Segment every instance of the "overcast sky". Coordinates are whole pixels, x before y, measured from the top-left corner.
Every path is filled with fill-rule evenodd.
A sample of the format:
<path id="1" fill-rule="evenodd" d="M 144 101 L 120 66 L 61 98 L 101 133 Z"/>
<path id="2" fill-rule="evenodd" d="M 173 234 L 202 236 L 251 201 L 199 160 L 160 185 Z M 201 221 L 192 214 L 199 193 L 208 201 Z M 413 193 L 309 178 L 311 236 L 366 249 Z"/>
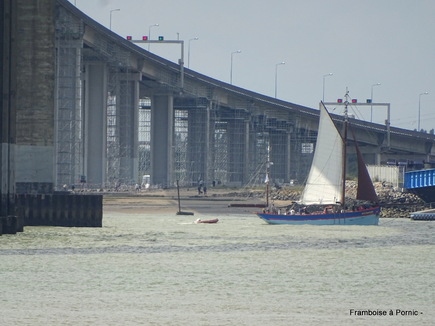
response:
<path id="1" fill-rule="evenodd" d="M 225 82 L 230 82 L 232 56 L 232 81 L 234 85 L 269 96 L 275 97 L 275 74 L 277 78 L 277 98 L 316 109 L 325 92 L 325 102 L 335 102 L 337 98 L 342 98 L 348 86 L 351 97 L 363 102 L 373 94 L 373 102 L 391 103 L 391 126 L 415 130 L 418 125 L 418 112 L 420 106 L 420 126 L 427 131 L 435 127 L 435 0 L 183 0 L 70 0 L 78 9 L 108 28 L 112 17 L 112 31 L 122 36 L 130 35 L 137 40 L 151 31 L 151 40 L 163 35 L 166 40 L 185 40 L 185 65 L 198 72 Z M 180 56 L 179 45 L 161 44 L 150 44 L 150 51 L 177 63 Z M 386 117 L 386 109 L 374 107 L 372 121 L 383 124 Z M 370 121 L 371 111 L 369 107 L 360 106 L 355 114 L 362 119 Z M 231 54 L 239 49 L 241 53 Z M 200 40 L 188 41 L 196 37 Z"/>

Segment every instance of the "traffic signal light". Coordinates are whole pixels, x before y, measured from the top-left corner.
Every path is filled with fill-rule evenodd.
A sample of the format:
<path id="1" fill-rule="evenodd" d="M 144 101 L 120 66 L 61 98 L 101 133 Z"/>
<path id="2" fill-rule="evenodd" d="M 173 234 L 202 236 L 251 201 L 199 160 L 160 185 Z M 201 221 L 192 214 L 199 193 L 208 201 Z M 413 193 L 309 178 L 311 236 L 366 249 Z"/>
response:
<path id="1" fill-rule="evenodd" d="M 357 103 L 357 99 L 352 99 L 352 103 Z"/>
<path id="2" fill-rule="evenodd" d="M 127 41 L 128 40 L 132 40 L 132 36 L 126 36 Z"/>
<path id="3" fill-rule="evenodd" d="M 342 103 L 342 99 L 337 99 L 337 103 Z"/>
<path id="4" fill-rule="evenodd" d="M 163 41 L 164 39 L 164 37 L 163 36 L 159 36 L 158 39 L 159 41 Z"/>
<path id="5" fill-rule="evenodd" d="M 148 40 L 148 36 L 142 36 L 142 40 L 147 41 Z"/>

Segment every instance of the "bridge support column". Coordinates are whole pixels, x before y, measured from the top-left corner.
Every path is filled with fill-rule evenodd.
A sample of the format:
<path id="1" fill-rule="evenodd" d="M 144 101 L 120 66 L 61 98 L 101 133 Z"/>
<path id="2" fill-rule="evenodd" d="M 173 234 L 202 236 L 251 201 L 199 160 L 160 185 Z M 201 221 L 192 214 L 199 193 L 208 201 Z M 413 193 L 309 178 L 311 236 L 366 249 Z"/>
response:
<path id="1" fill-rule="evenodd" d="M 243 184 L 247 184 L 249 182 L 250 176 L 249 155 L 251 142 L 250 141 L 250 124 L 249 120 L 246 120 L 244 124 L 245 137 L 244 142 L 244 153 L 243 166 L 244 164 L 243 172 L 244 170 L 242 182 Z"/>
<path id="2" fill-rule="evenodd" d="M 11 100 L 10 104 L 16 114 L 9 116 L 11 126 L 16 125 L 16 140 L 10 141 L 15 144 L 15 177 L 17 193 L 49 193 L 53 190 L 54 172 L 54 97 L 53 93 L 55 76 L 54 4 L 52 0 L 36 1 L 7 1 L 11 6 L 11 36 L 10 63 L 10 80 Z"/>
<path id="3" fill-rule="evenodd" d="M 56 34 L 56 82 L 54 91 L 55 97 L 55 117 L 54 121 L 55 129 L 55 157 L 54 186 L 56 190 L 61 190 L 63 185 L 74 185 L 83 173 L 83 125 L 84 119 L 83 115 L 82 78 L 82 40 L 78 39 L 73 41 L 60 36 Z"/>
<path id="4" fill-rule="evenodd" d="M 213 104 L 211 100 L 208 104 L 206 111 L 206 146 L 205 150 L 206 160 L 205 173 L 205 177 L 206 187 L 210 187 L 215 179 L 214 173 L 215 169 L 215 163 L 214 165 L 215 160 L 214 145 L 214 133 L 215 135 L 214 121 L 211 121 L 211 113 Z"/>
<path id="5" fill-rule="evenodd" d="M 228 158 L 228 182 L 235 185 L 239 186 L 243 185 L 245 172 L 247 168 L 246 163 L 246 151 L 247 144 L 245 143 L 246 139 L 246 126 L 245 119 L 233 119 L 228 122 Z"/>
<path id="6" fill-rule="evenodd" d="M 192 178 L 191 182 L 196 182 L 201 180 L 206 183 L 210 183 L 208 172 L 209 146 L 209 116 L 207 108 L 200 107 L 195 109 L 190 109 L 188 112 L 188 138 L 187 155 L 189 164 L 190 174 Z"/>
<path id="7" fill-rule="evenodd" d="M 375 155 L 375 165 L 381 165 L 382 158 L 382 154 L 381 149 L 380 147 L 379 149 Z"/>
<path id="8" fill-rule="evenodd" d="M 119 119 L 118 129 L 119 133 L 119 178 L 125 182 L 130 183 L 140 183 L 138 176 L 138 126 L 139 94 L 139 78 L 138 74 L 134 74 L 131 76 L 126 76 L 120 83 L 120 95 L 119 112 L 117 115 Z"/>
<path id="9" fill-rule="evenodd" d="M 151 108 L 151 183 L 155 185 L 161 185 L 165 187 L 169 185 L 173 180 L 172 172 L 173 160 L 172 156 L 173 148 L 173 132 L 174 128 L 173 123 L 173 95 L 155 95 L 152 97 Z"/>
<path id="10" fill-rule="evenodd" d="M 291 136 L 290 132 L 286 132 L 284 136 L 285 142 L 283 146 L 285 152 L 283 155 L 285 167 L 284 165 L 283 169 L 283 174 L 284 182 L 290 182 L 291 178 Z"/>
<path id="11" fill-rule="evenodd" d="M 85 142 L 85 168 L 84 170 L 86 182 L 95 186 L 101 187 L 104 182 L 106 174 L 106 141 L 107 119 L 106 112 L 107 90 L 107 70 L 105 64 L 88 64 L 86 67 L 86 83 L 85 96 L 86 100 L 85 109 L 85 135 L 87 135 Z"/>
<path id="12" fill-rule="evenodd" d="M 248 140 L 249 138 L 248 149 L 249 147 L 248 154 L 249 154 L 247 162 L 248 162 L 248 176 L 252 179 L 247 181 L 251 181 L 255 183 L 263 183 L 266 171 L 266 169 L 258 169 L 264 162 L 266 158 L 261 154 L 261 145 L 258 144 L 263 143 L 259 141 L 261 137 L 259 135 L 261 131 L 255 121 L 255 117 L 251 119 L 253 121 L 250 123 L 249 134 Z"/>
<path id="13" fill-rule="evenodd" d="M 271 179 L 279 183 L 283 183 L 289 180 L 290 149 L 289 151 L 289 134 L 282 132 L 278 132 L 270 135 L 271 146 L 271 150 L 270 157 L 271 155 L 271 160 L 274 164 L 271 168 Z"/>

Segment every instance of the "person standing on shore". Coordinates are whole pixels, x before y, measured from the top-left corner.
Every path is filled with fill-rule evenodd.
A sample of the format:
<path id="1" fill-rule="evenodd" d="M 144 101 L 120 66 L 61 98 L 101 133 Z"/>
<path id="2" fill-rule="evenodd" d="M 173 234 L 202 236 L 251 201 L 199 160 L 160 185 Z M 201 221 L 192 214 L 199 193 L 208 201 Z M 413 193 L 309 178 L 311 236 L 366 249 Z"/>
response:
<path id="1" fill-rule="evenodd" d="M 203 185 L 203 181 L 201 178 L 198 183 L 198 195 L 202 194 L 202 191 L 201 190 Z"/>

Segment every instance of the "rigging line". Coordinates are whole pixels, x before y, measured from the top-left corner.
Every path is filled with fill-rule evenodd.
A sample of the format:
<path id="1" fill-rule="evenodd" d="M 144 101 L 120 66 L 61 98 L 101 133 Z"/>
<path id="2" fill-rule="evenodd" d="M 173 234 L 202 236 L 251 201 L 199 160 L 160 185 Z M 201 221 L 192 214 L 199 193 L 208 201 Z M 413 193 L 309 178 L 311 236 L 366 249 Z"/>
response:
<path id="1" fill-rule="evenodd" d="M 369 136 L 376 137 L 377 133 L 374 131 L 368 128 L 360 128 L 360 133 L 364 133 Z M 353 129 L 355 133 L 356 131 L 355 124 L 352 124 L 350 121 L 349 125 L 350 129 Z M 364 119 L 359 119 L 362 120 Z"/>
<path id="2" fill-rule="evenodd" d="M 248 182 L 241 190 L 244 191 L 250 186 L 254 184 L 255 179 L 260 175 L 261 171 L 265 168 L 266 162 L 263 162 L 257 169 L 254 174 L 253 174 Z M 250 194 L 247 194 L 245 197 L 245 199 L 248 199 L 250 196 Z M 237 199 L 235 198 L 234 198 L 230 201 L 234 201 Z"/>
<path id="3" fill-rule="evenodd" d="M 361 113 L 357 106 L 355 105 L 349 105 L 349 106 L 352 110 L 352 111 L 355 115 L 356 118 L 363 121 L 367 121 L 363 114 L 361 114 Z"/>

